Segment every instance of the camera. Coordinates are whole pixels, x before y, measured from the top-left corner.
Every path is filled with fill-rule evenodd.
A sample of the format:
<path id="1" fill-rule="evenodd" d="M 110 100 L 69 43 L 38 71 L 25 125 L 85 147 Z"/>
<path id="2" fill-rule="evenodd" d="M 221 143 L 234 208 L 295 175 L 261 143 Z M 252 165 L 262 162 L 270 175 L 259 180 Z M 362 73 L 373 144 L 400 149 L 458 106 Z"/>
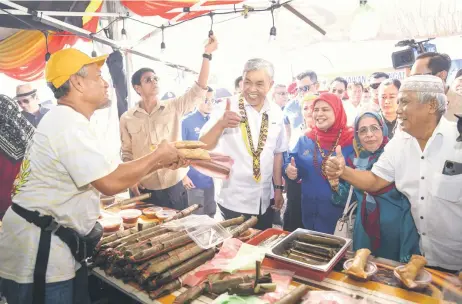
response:
<path id="1" fill-rule="evenodd" d="M 397 51 L 392 53 L 392 64 L 395 69 L 399 69 L 403 68 L 410 67 L 414 64 L 416 58 L 419 54 L 427 52 L 436 52 L 436 45 L 428 42 L 434 38 L 431 38 L 424 41 L 417 42 L 413 39 L 409 40 L 404 40 L 399 42 L 394 46 L 399 47 L 407 47 L 406 49 Z"/>

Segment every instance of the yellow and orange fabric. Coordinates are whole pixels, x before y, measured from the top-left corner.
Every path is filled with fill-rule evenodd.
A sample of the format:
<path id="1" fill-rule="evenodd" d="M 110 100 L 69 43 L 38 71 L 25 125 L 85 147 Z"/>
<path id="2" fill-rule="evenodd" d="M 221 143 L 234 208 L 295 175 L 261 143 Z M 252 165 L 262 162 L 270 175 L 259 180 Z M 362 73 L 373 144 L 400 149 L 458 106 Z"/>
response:
<path id="1" fill-rule="evenodd" d="M 0 73 L 4 73 L 9 77 L 28 82 L 42 78 L 45 65 L 46 43 L 45 36 L 42 32 L 35 30 L 21 30 L 0 42 Z M 51 54 L 68 46 L 74 45 L 80 37 L 66 32 L 49 32 L 48 37 L 48 49 Z M 87 16 L 82 18 L 83 24 L 83 28 L 94 33 L 98 25 L 98 17 L 89 17 Z M 85 12 L 100 12 L 103 0 L 92 0 L 88 6 Z"/>

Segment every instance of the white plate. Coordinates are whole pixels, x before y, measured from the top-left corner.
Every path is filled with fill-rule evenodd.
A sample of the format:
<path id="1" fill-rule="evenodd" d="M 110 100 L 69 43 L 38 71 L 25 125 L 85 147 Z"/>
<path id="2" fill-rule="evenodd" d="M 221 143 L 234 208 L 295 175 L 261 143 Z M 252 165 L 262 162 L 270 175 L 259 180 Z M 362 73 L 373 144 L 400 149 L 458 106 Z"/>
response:
<path id="1" fill-rule="evenodd" d="M 421 270 L 420 270 L 414 281 L 417 285 L 414 289 L 422 289 L 426 287 L 431 283 L 432 279 L 432 275 L 427 271 L 423 269 Z M 394 275 L 404 286 L 404 284 L 401 280 L 396 270 L 398 269 L 402 269 L 406 265 L 402 265 L 397 267 L 396 267 L 394 271 Z"/>
<path id="2" fill-rule="evenodd" d="M 366 279 L 357 277 L 351 274 L 346 274 L 349 276 L 355 279 L 363 280 L 367 280 L 376 273 L 377 273 L 378 269 L 375 263 L 368 261 L 365 267 L 365 272 L 367 276 L 367 278 Z M 345 261 L 343 265 L 344 270 L 346 270 L 350 267 L 353 262 L 354 259 L 349 259 Z"/>

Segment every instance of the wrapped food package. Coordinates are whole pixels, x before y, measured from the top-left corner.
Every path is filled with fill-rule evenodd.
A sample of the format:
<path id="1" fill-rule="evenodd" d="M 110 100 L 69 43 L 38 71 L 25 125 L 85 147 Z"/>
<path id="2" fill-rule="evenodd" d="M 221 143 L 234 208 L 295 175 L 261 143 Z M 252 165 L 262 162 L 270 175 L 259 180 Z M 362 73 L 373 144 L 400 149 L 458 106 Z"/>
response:
<path id="1" fill-rule="evenodd" d="M 366 248 L 363 248 L 356 251 L 355 256 L 351 265 L 346 271 L 346 273 L 354 276 L 359 278 L 366 279 L 367 277 L 367 273 L 366 275 L 365 269 L 369 255 L 372 254 L 370 250 Z"/>
<path id="2" fill-rule="evenodd" d="M 421 269 L 426 265 L 427 261 L 424 256 L 417 255 L 413 255 L 408 263 L 408 264 L 401 268 L 396 270 L 400 280 L 409 288 L 413 288 L 417 287 L 417 285 L 414 281 L 418 274 Z"/>

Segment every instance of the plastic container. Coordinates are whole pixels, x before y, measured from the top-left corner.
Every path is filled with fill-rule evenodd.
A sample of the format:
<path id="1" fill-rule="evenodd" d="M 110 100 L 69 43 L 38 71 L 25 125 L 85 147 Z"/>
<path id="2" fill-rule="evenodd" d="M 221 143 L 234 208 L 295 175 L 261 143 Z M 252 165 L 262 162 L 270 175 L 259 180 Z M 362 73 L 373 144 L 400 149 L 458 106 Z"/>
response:
<path id="1" fill-rule="evenodd" d="M 204 249 L 208 249 L 213 247 L 219 244 L 232 237 L 231 233 L 228 231 L 221 225 L 217 223 L 209 224 L 203 223 L 197 226 L 186 228 L 187 233 L 196 244 L 200 247 Z"/>
<path id="2" fill-rule="evenodd" d="M 119 231 L 121 226 L 123 222 L 121 217 L 117 215 L 107 214 L 102 214 L 102 218 L 98 219 L 103 228 L 103 232 L 106 233 L 113 233 Z"/>
<path id="3" fill-rule="evenodd" d="M 126 209 L 128 210 L 123 210 L 119 212 L 119 215 L 122 217 L 123 221 L 125 227 L 133 225 L 133 226 L 136 225 L 138 219 L 141 215 L 143 213 L 139 210 L 135 209 Z"/>
<path id="4" fill-rule="evenodd" d="M 154 219 L 157 218 L 156 213 L 161 211 L 164 209 L 161 207 L 150 207 L 142 210 L 143 215 L 150 219 Z"/>
<path id="5" fill-rule="evenodd" d="M 358 277 L 348 273 L 346 274 L 351 278 L 360 281 L 366 281 L 370 279 L 376 272 L 377 274 L 378 269 L 375 263 L 368 261 L 367 262 L 365 268 L 365 272 L 367 276 L 367 278 L 366 279 Z M 353 262 L 354 259 L 349 259 L 345 261 L 343 265 L 344 270 L 346 270 L 350 267 Z"/>
<path id="6" fill-rule="evenodd" d="M 173 216 L 176 214 L 176 211 L 172 210 L 162 210 L 155 213 L 156 217 L 161 220 L 164 220 Z"/>
<path id="7" fill-rule="evenodd" d="M 414 281 L 417 285 L 414 289 L 418 290 L 419 289 L 423 289 L 429 285 L 432 281 L 432 276 L 429 272 L 424 269 L 421 269 L 414 280 Z M 400 278 L 396 270 L 401 269 L 406 266 L 405 265 L 401 265 L 401 266 L 396 267 L 394 271 L 394 275 L 401 283 L 404 287 L 404 283 L 402 283 Z M 407 287 L 406 287 L 406 288 L 410 289 Z"/>

